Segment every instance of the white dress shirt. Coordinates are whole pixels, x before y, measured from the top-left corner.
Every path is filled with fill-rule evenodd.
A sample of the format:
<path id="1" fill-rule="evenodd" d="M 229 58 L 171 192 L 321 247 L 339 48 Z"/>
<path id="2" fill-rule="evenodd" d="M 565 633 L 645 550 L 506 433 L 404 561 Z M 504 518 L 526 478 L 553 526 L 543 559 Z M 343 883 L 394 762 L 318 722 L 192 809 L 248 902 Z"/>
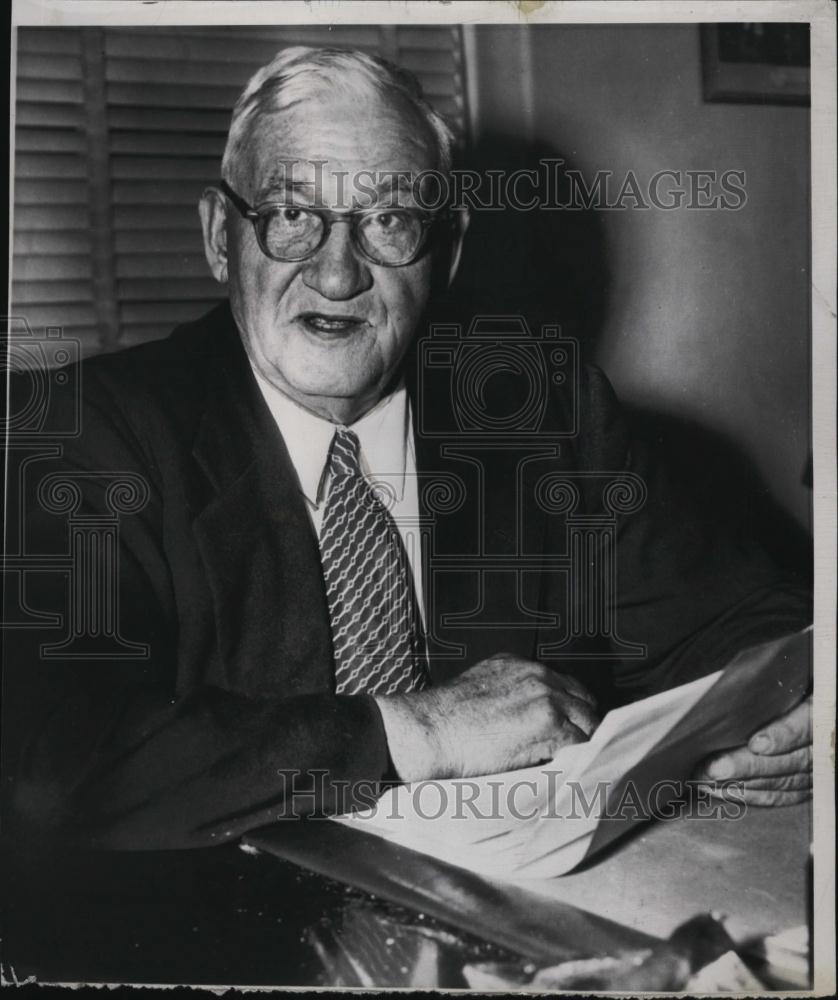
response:
<path id="1" fill-rule="evenodd" d="M 405 547 L 412 574 L 417 603 L 424 621 L 419 524 L 419 508 L 411 405 L 405 387 L 401 387 L 385 398 L 349 427 L 359 438 L 361 471 L 369 482 L 380 487 L 378 491 L 395 522 Z M 314 529 L 319 539 L 329 484 L 328 459 L 336 425 L 302 407 L 269 382 L 254 368 L 256 380 L 286 445 L 299 482 Z"/>

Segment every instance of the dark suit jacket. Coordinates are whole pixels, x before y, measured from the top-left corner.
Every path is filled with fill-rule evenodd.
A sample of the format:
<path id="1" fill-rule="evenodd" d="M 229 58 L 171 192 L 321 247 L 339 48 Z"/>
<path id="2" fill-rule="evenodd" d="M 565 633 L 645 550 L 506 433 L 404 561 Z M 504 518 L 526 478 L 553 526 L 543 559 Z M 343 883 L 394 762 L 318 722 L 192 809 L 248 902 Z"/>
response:
<path id="1" fill-rule="evenodd" d="M 78 484 L 81 516 L 109 512 L 108 484 L 119 472 L 141 477 L 149 489 L 143 510 L 119 517 L 119 636 L 147 647 L 147 654 L 130 658 L 45 658 L 41 646 L 61 637 L 55 626 L 6 631 L 4 758 L 7 823 L 22 830 L 54 830 L 85 845 L 136 848 L 204 846 L 228 842 L 282 814 L 331 811 L 352 805 L 355 783 L 388 778 L 390 765 L 381 718 L 370 696 L 335 696 L 327 607 L 316 540 L 283 442 L 258 391 L 227 305 L 160 341 L 82 364 L 82 432 L 55 456 L 41 454 L 17 470 L 21 489 L 11 491 L 10 523 L 29 555 L 68 553 L 68 515 L 46 509 L 37 489 L 50 474 L 65 474 Z M 499 650 L 540 657 L 558 669 L 577 673 L 608 705 L 719 668 L 739 647 L 804 625 L 809 611 L 756 548 L 727 536 L 675 495 L 645 451 L 634 444 L 604 375 L 585 368 L 578 386 L 578 432 L 566 434 L 573 403 L 559 391 L 551 395 L 536 436 L 527 438 L 525 461 L 515 443 L 481 451 L 480 440 L 451 437 L 416 435 L 423 512 L 429 524 L 425 589 L 432 671 L 439 682 Z M 608 605 L 598 613 L 611 630 L 612 658 L 602 656 L 602 636 L 577 625 L 598 598 L 581 591 L 562 561 L 571 513 L 578 533 L 590 517 L 596 558 L 607 545 L 613 560 L 602 564 L 617 586 L 596 591 Z M 66 618 L 67 572 L 26 573 L 25 605 Z M 622 516 L 603 500 L 607 478 L 628 473 L 645 483 L 646 503 Z M 72 393 L 53 386 L 51 427 L 69 419 Z M 575 505 L 543 498 L 550 477 L 573 485 Z M 413 382 L 415 410 L 431 407 Z M 442 398 L 436 416 L 453 404 Z"/>

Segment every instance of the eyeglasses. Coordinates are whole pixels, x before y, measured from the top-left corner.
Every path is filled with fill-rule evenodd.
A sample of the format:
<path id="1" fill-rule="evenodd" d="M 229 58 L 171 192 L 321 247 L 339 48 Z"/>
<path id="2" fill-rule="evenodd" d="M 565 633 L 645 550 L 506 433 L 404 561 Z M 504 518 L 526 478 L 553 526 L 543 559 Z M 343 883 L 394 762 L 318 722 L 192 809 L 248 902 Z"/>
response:
<path id="1" fill-rule="evenodd" d="M 432 227 L 445 215 L 415 208 L 372 208 L 338 212 L 332 210 L 279 202 L 266 203 L 255 208 L 250 205 L 222 180 L 219 186 L 242 216 L 252 222 L 260 250 L 271 259 L 280 262 L 301 262 L 311 257 L 327 242 L 334 223 L 349 223 L 354 246 L 372 263 L 388 267 L 396 267 L 409 264 L 416 260 L 425 248 Z"/>

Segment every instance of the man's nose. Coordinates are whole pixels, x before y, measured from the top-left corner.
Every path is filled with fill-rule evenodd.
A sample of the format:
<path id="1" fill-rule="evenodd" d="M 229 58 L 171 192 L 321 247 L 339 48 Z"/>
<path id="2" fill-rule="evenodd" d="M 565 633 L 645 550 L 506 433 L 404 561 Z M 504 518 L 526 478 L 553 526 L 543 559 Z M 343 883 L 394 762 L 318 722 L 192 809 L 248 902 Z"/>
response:
<path id="1" fill-rule="evenodd" d="M 364 261 L 354 249 L 351 233 L 351 227 L 347 222 L 339 221 L 333 224 L 327 241 L 306 264 L 303 271 L 303 280 L 306 286 L 316 291 L 326 298 L 332 300 L 341 300 L 350 299 L 368 289 L 372 284 L 372 274 Z"/>

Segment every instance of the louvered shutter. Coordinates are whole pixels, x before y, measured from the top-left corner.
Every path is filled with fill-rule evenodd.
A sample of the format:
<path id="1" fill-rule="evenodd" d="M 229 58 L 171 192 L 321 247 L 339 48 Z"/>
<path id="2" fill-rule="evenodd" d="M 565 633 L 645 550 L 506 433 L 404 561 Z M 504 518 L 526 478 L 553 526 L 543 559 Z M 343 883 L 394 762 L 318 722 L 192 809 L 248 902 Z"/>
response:
<path id="1" fill-rule="evenodd" d="M 93 298 L 89 177 L 87 167 L 88 147 L 82 65 L 81 35 L 78 31 L 22 29 L 17 59 L 13 257 L 12 314 L 26 320 L 34 331 L 61 325 L 68 335 L 83 337 L 88 347 L 96 344 L 96 325 Z"/>
<path id="2" fill-rule="evenodd" d="M 399 26 L 393 30 L 395 47 L 392 58 L 397 64 L 410 71 L 420 80 L 424 93 L 435 109 L 446 117 L 459 136 L 463 136 L 465 132 L 465 103 L 462 58 L 459 29 L 442 26 Z"/>
<path id="3" fill-rule="evenodd" d="M 202 188 L 217 180 L 232 105 L 249 77 L 283 46 L 329 44 L 380 53 L 416 73 L 432 102 L 461 136 L 466 114 L 459 28 L 369 25 L 329 27 L 127 29 L 20 29 L 18 40 L 19 62 L 16 195 L 22 211 L 15 217 L 14 304 L 31 309 L 33 326 L 58 325 L 81 332 L 86 344 L 109 350 L 166 335 L 177 322 L 197 317 L 225 293 L 210 277 L 203 251 L 197 207 Z M 101 98 L 80 80 L 83 65 L 93 78 L 101 74 Z M 90 177 L 88 155 L 99 160 L 95 186 Z M 97 146 L 99 115 L 104 119 L 103 138 Z"/>

